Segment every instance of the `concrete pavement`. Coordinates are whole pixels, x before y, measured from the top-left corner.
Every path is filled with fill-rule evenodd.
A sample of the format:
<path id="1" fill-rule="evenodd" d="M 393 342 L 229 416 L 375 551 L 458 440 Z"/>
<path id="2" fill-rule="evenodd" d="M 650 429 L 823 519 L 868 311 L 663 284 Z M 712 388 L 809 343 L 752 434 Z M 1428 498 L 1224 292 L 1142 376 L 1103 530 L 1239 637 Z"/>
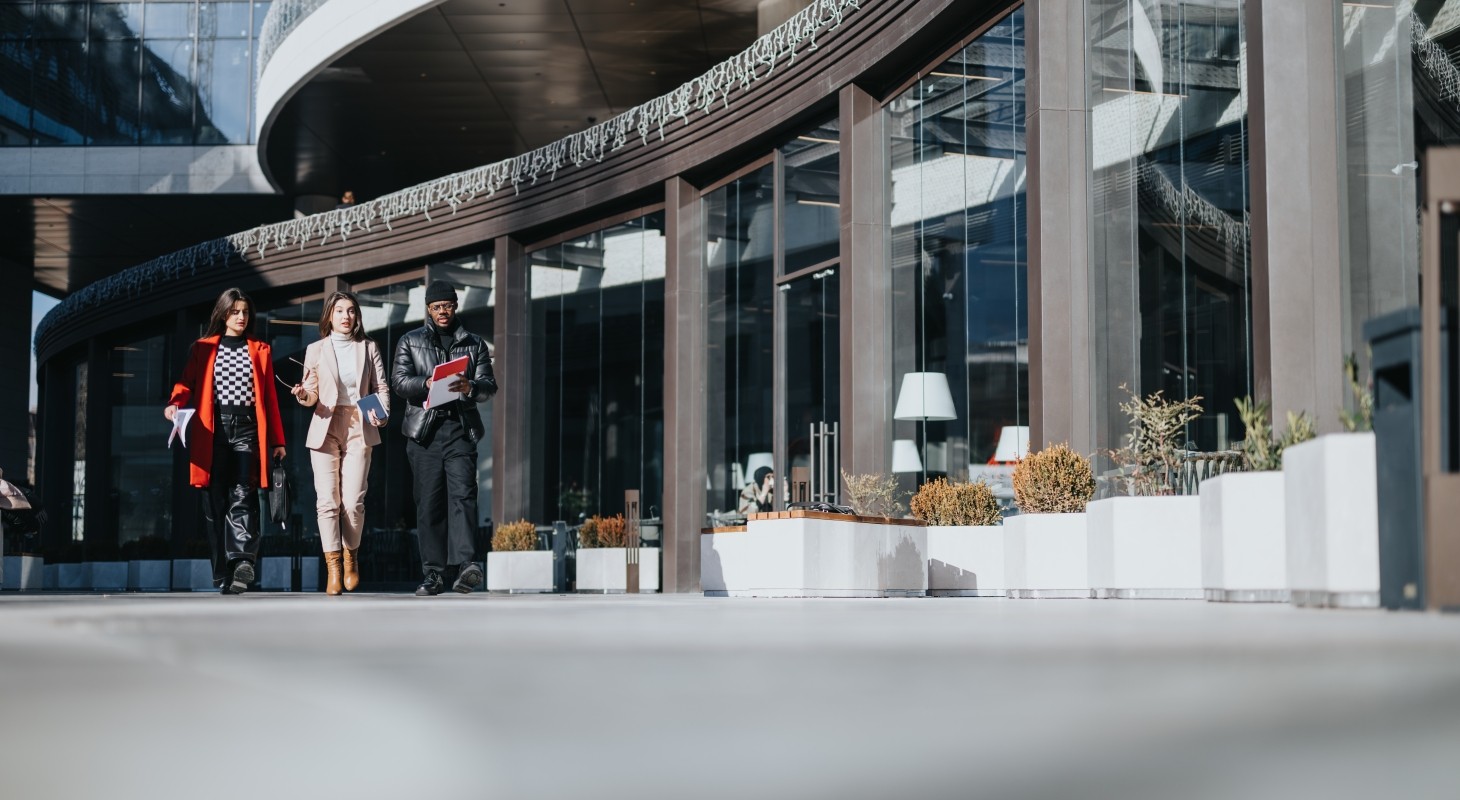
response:
<path id="1" fill-rule="evenodd" d="M 7 798 L 110 797 L 467 797 L 738 798 L 987 797 L 1005 798 L 1460 797 L 1460 617 L 1153 601 L 855 600 L 757 600 L 667 596 L 442 596 L 201 595 L 59 596 L 46 594 L 0 598 L 0 794 Z"/>

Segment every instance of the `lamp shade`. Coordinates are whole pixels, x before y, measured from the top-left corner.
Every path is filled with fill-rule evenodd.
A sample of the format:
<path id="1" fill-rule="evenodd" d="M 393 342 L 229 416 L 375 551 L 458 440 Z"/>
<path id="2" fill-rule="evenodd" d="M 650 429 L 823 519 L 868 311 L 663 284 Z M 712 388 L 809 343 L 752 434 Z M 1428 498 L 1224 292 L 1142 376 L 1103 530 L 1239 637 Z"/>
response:
<path id="1" fill-rule="evenodd" d="M 1011 462 L 1020 460 L 1028 453 L 1029 426 L 1003 426 L 1001 430 L 993 460 L 997 462 Z"/>
<path id="2" fill-rule="evenodd" d="M 773 454 L 770 452 L 756 452 L 748 455 L 745 470 L 745 482 L 747 483 L 753 480 L 756 471 L 761 467 L 766 467 L 774 470 L 773 461 Z"/>
<path id="3" fill-rule="evenodd" d="M 957 418 L 946 375 L 934 372 L 913 372 L 904 375 L 894 413 L 894 420 L 952 420 Z"/>
<path id="4" fill-rule="evenodd" d="M 893 473 L 912 472 L 922 472 L 923 466 L 915 442 L 910 439 L 898 439 L 893 442 L 892 461 L 892 469 Z"/>

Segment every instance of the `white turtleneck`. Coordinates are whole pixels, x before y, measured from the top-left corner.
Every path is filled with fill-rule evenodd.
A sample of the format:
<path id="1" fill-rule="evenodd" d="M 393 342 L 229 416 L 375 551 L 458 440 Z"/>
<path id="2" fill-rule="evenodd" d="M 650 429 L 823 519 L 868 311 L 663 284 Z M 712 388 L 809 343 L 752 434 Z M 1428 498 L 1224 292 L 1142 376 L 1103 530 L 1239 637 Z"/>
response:
<path id="1" fill-rule="evenodd" d="M 355 403 L 360 399 L 359 390 L 359 378 L 356 367 L 355 348 L 355 343 L 350 336 L 336 332 L 331 332 L 330 339 L 333 346 L 338 367 L 337 373 L 339 381 L 338 394 L 340 398 L 348 398 L 351 403 Z"/>

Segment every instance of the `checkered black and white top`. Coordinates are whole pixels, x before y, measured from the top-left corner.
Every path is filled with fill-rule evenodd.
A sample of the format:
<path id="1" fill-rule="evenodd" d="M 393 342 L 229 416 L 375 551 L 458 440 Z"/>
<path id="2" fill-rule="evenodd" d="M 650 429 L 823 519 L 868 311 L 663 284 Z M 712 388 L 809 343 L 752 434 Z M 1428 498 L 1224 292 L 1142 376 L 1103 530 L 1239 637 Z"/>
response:
<path id="1" fill-rule="evenodd" d="M 255 403 L 251 362 L 246 344 L 236 347 L 220 344 L 213 372 L 215 404 L 252 407 Z"/>

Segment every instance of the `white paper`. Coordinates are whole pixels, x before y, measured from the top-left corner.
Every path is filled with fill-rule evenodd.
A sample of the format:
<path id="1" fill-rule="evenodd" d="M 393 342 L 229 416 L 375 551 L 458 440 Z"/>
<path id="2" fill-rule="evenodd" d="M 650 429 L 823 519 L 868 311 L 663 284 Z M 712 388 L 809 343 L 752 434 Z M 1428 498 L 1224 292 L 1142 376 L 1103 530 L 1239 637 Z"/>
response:
<path id="1" fill-rule="evenodd" d="M 194 409 L 177 408 L 172 419 L 173 426 L 168 438 L 167 447 L 171 447 L 174 440 L 180 438 L 184 447 L 187 447 L 187 431 L 188 425 L 195 413 Z"/>
<path id="2" fill-rule="evenodd" d="M 466 393 L 451 391 L 449 387 L 455 383 L 458 376 L 464 377 L 469 364 L 467 356 L 463 356 L 437 366 L 433 371 L 433 381 L 429 389 L 428 396 L 422 408 L 429 409 L 464 398 Z"/>

